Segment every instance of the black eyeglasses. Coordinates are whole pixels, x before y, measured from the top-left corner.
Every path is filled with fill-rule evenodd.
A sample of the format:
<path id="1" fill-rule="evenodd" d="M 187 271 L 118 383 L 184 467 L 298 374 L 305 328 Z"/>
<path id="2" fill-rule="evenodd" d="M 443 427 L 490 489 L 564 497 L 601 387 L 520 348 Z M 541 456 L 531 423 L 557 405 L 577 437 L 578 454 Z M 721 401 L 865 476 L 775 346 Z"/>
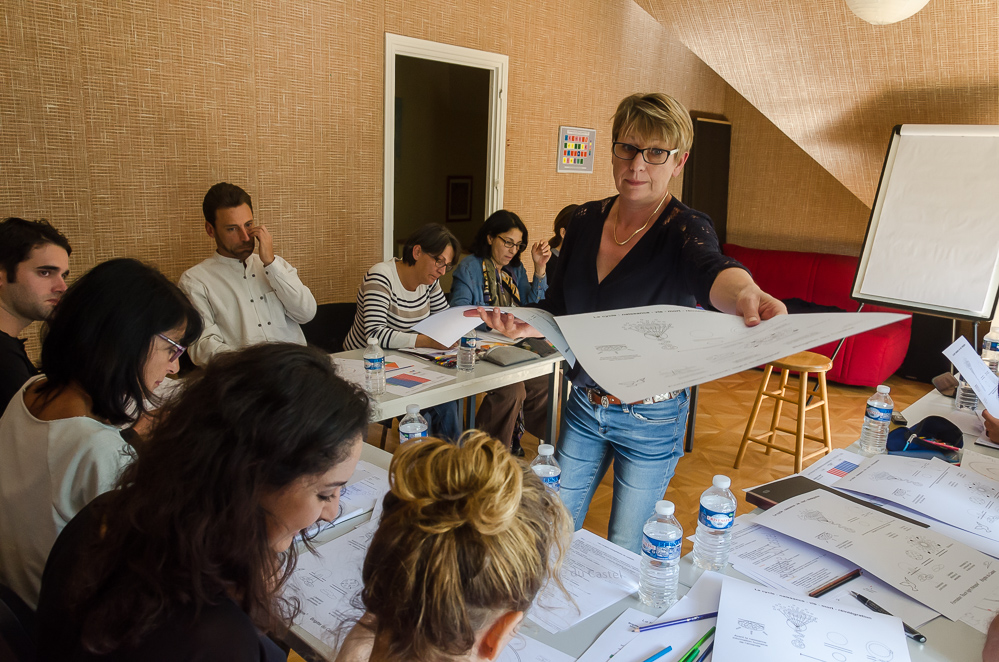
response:
<path id="1" fill-rule="evenodd" d="M 455 265 L 453 263 L 449 263 L 441 256 L 435 256 L 431 255 L 432 258 L 434 258 L 436 268 L 438 269 L 445 268 L 445 274 L 453 270 Z"/>
<path id="2" fill-rule="evenodd" d="M 156 336 L 173 346 L 169 360 L 172 362 L 177 360 L 184 354 L 188 347 L 179 344 L 163 334 L 157 333 Z"/>
<path id="3" fill-rule="evenodd" d="M 515 248 L 519 251 L 525 249 L 527 246 L 527 244 L 522 242 L 518 243 L 506 238 L 499 236 L 495 237 L 502 241 L 506 248 Z"/>
<path id="4" fill-rule="evenodd" d="M 666 163 L 670 156 L 678 152 L 678 148 L 667 150 L 660 148 L 650 147 L 642 149 L 630 144 L 621 142 L 613 142 L 613 152 L 616 157 L 625 160 L 633 160 L 638 154 L 642 154 L 645 161 L 650 164 L 659 165 Z"/>

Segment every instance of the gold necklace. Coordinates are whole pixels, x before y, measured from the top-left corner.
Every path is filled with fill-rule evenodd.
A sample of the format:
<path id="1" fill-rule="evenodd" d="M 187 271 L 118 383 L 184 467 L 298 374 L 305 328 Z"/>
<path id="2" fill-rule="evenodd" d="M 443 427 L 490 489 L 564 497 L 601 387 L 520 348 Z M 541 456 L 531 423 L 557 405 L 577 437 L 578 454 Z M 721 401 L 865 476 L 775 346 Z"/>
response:
<path id="1" fill-rule="evenodd" d="M 616 230 L 619 220 L 619 212 L 618 210 L 612 230 L 614 242 L 618 245 L 623 246 L 630 242 L 635 236 L 645 230 L 651 221 L 657 214 L 663 204 L 670 195 L 668 191 L 645 223 L 624 241 L 619 241 L 616 234 Z"/>

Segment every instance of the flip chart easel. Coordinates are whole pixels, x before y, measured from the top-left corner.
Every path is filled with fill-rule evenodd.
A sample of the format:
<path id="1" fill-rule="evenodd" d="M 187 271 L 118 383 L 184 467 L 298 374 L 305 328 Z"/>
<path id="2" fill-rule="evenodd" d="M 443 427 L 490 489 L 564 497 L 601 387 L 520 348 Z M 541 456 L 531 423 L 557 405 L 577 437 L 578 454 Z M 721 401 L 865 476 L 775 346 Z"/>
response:
<path id="1" fill-rule="evenodd" d="M 999 294 L 999 126 L 957 125 L 908 125 L 894 126 L 880 178 L 851 295 L 856 301 L 944 317 L 974 321 L 977 346 L 977 323 L 993 319 Z"/>

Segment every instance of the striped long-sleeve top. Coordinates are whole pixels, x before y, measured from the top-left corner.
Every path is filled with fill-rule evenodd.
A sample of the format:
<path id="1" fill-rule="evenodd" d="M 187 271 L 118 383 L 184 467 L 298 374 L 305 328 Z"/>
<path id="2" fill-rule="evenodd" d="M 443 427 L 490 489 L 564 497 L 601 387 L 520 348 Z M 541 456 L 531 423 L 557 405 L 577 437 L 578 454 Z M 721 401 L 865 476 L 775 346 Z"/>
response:
<path id="1" fill-rule="evenodd" d="M 368 338 L 375 337 L 383 348 L 394 349 L 415 346 L 418 334 L 409 330 L 416 324 L 431 315 L 449 308 L 438 281 L 431 286 L 421 285 L 414 291 L 407 290 L 400 281 L 395 258 L 372 266 L 366 274 L 357 294 L 357 310 L 353 325 L 344 343 L 345 349 L 356 349 L 366 347 Z"/>

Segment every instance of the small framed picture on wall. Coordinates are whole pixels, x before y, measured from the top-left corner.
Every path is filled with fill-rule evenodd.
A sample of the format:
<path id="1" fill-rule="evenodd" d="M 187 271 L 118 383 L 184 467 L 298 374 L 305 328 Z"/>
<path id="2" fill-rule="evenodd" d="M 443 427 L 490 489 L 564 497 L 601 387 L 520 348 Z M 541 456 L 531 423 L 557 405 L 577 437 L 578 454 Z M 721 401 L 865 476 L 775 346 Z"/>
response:
<path id="1" fill-rule="evenodd" d="M 471 220 L 472 194 L 473 177 L 469 176 L 447 176 L 447 189 L 446 222 L 459 222 Z"/>

